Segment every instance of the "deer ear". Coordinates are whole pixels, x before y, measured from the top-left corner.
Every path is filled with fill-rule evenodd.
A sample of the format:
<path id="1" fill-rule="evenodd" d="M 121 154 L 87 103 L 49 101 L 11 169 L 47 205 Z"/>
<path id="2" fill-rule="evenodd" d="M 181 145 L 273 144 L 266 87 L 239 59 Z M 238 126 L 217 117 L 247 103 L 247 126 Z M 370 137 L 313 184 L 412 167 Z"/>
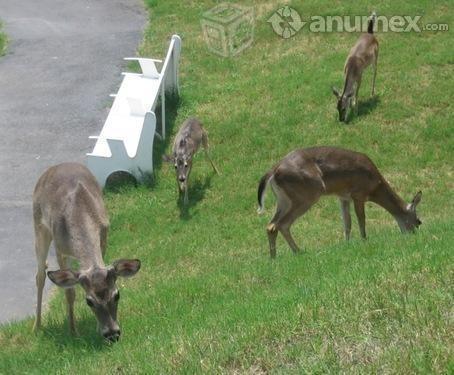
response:
<path id="1" fill-rule="evenodd" d="M 47 274 L 50 280 L 58 286 L 64 288 L 69 288 L 73 287 L 77 284 L 79 283 L 79 274 L 78 272 L 74 272 L 70 270 L 59 270 L 55 271 L 48 271 Z"/>
<path id="2" fill-rule="evenodd" d="M 136 259 L 130 259 L 132 260 L 124 259 L 119 259 L 121 260 L 114 261 L 112 266 L 113 266 L 116 275 L 122 277 L 131 277 L 135 275 L 139 270 L 141 266 L 141 264 L 140 260 Z"/>
<path id="3" fill-rule="evenodd" d="M 340 97 L 340 95 L 338 91 L 335 87 L 332 87 L 332 91 L 334 95 L 338 98 Z"/>
<path id="4" fill-rule="evenodd" d="M 170 155 L 164 155 L 163 154 L 162 159 L 164 162 L 168 162 L 169 163 L 173 161 L 173 157 Z"/>
<path id="5" fill-rule="evenodd" d="M 410 205 L 410 210 L 414 211 L 416 210 L 416 206 L 420 203 L 422 196 L 422 191 L 419 191 L 415 196 L 412 201 Z"/>

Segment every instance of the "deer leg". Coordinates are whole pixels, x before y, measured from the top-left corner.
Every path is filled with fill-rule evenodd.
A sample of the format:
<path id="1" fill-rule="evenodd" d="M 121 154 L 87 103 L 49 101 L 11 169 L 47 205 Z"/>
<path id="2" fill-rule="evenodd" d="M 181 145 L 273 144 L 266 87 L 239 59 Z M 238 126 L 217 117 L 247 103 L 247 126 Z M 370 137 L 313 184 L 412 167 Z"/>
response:
<path id="1" fill-rule="evenodd" d="M 276 223 L 282 215 L 282 212 L 286 212 L 288 210 L 287 201 L 280 199 L 278 195 L 278 202 L 275 214 L 269 223 L 266 228 L 269 242 L 270 251 L 270 255 L 273 260 L 276 256 L 276 241 L 278 233 L 278 229 L 277 228 Z"/>
<path id="2" fill-rule="evenodd" d="M 351 226 L 350 203 L 350 201 L 341 199 L 340 201 L 341 205 L 341 210 L 344 227 L 344 230 L 345 238 L 348 242 L 349 238 L 350 240 Z"/>
<path id="3" fill-rule="evenodd" d="M 189 186 L 185 185 L 184 190 L 184 205 L 187 205 L 188 203 L 188 187 Z"/>
<path id="4" fill-rule="evenodd" d="M 359 103 L 359 91 L 361 84 L 361 76 L 359 76 L 357 81 L 355 95 L 355 114 L 358 115 Z"/>
<path id="5" fill-rule="evenodd" d="M 372 90 L 371 95 L 374 96 L 375 90 L 375 86 L 377 70 L 378 53 L 378 49 L 375 54 L 374 65 L 374 73 L 373 77 Z"/>
<path id="6" fill-rule="evenodd" d="M 290 210 L 277 221 L 277 227 L 283 236 L 294 253 L 301 252 L 298 246 L 291 235 L 290 228 L 296 219 L 306 213 L 319 198 L 314 197 L 316 198 L 312 199 L 310 204 L 306 203 L 302 204 L 298 206 L 294 203 Z"/>
<path id="7" fill-rule="evenodd" d="M 354 200 L 354 205 L 355 211 L 358 221 L 361 237 L 366 240 L 365 221 L 365 202 L 361 200 Z"/>
<path id="8" fill-rule="evenodd" d="M 37 331 L 41 326 L 42 297 L 46 276 L 46 272 L 47 266 L 46 261 L 48 254 L 49 248 L 52 238 L 51 234 L 49 233 L 47 229 L 40 225 L 39 228 L 35 227 L 35 249 L 37 260 L 38 267 L 36 277 L 37 295 L 37 299 L 36 316 L 34 324 L 33 331 Z"/>
<path id="9" fill-rule="evenodd" d="M 202 135 L 202 143 L 204 150 L 206 158 L 208 159 L 212 167 L 216 174 L 220 175 L 219 171 L 213 162 L 209 154 L 208 136 L 205 130 Z"/>
<path id="10" fill-rule="evenodd" d="M 286 223 L 278 227 L 281 233 L 294 253 L 296 254 L 296 253 L 300 252 L 300 250 L 293 238 L 290 231 L 291 223 L 292 225 L 294 220 L 290 220 L 292 221 L 290 223 Z"/>
<path id="11" fill-rule="evenodd" d="M 69 289 L 65 289 L 65 294 L 68 306 L 68 318 L 70 330 L 73 335 L 77 335 L 77 331 L 75 326 L 74 309 L 75 293 L 75 289 L 73 288 L 67 288 Z"/>
<path id="12" fill-rule="evenodd" d="M 213 169 L 217 175 L 220 175 L 220 172 L 219 171 L 212 160 L 209 154 L 208 150 L 205 150 L 205 154 L 209 161 Z"/>
<path id="13" fill-rule="evenodd" d="M 270 251 L 270 255 L 273 260 L 276 256 L 276 240 L 278 232 L 276 226 L 273 222 L 270 222 L 267 227 L 267 232 L 269 243 Z"/>
<path id="14" fill-rule="evenodd" d="M 270 255 L 273 260 L 276 256 L 276 241 L 278 232 L 278 228 L 277 224 L 285 215 L 291 208 L 291 202 L 281 188 L 275 184 L 273 184 L 272 187 L 277 199 L 277 206 L 276 211 L 271 221 L 267 226 L 267 233 L 269 241 L 270 251 Z"/>
<path id="15" fill-rule="evenodd" d="M 291 234 L 289 229 L 294 220 L 290 220 L 290 222 L 285 221 L 282 224 L 282 220 L 289 220 L 285 214 L 282 219 L 278 219 L 276 223 L 274 219 L 267 225 L 267 232 L 269 241 L 270 249 L 270 256 L 274 259 L 276 255 L 276 239 L 279 230 L 284 237 L 294 253 L 299 252 L 299 249 Z"/>
<path id="16" fill-rule="evenodd" d="M 184 195 L 184 190 L 182 189 L 180 184 L 177 181 L 177 188 L 178 196 L 178 200 L 181 200 L 182 198 L 183 193 Z"/>
<path id="17" fill-rule="evenodd" d="M 67 302 L 67 308 L 69 327 L 72 334 L 76 335 L 77 333 L 75 325 L 74 310 L 75 292 L 75 288 L 65 288 L 65 295 Z M 70 269 L 70 265 L 66 257 L 57 249 L 57 258 L 60 269 Z"/>

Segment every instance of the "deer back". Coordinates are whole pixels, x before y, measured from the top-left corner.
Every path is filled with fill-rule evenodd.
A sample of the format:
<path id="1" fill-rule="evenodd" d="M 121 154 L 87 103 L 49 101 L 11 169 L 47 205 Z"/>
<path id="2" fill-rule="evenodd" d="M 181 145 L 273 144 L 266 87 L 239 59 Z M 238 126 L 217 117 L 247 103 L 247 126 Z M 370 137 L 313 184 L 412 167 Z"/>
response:
<path id="1" fill-rule="evenodd" d="M 185 121 L 182 125 L 180 129 L 175 138 L 173 149 L 175 155 L 181 154 L 185 154 L 188 156 L 192 156 L 198 149 L 202 141 L 204 130 L 201 123 L 198 119 L 193 118 Z"/>
<path id="2" fill-rule="evenodd" d="M 356 63 L 361 72 L 369 65 L 373 62 L 376 52 L 378 48 L 378 42 L 375 36 L 371 34 L 365 33 L 360 36 L 358 40 L 355 44 L 351 49 L 347 58 L 344 70 L 347 71 L 349 67 L 349 62 L 351 61 Z M 351 58 L 357 59 L 355 60 Z"/>
<path id="3" fill-rule="evenodd" d="M 83 258 L 91 257 L 102 266 L 101 243 L 101 233 L 106 230 L 109 224 L 102 196 L 102 192 L 96 180 L 89 170 L 81 164 L 73 163 L 64 163 L 50 168 L 42 175 L 37 184 L 33 196 L 33 206 L 35 226 L 44 226 L 51 234 L 56 244 L 57 250 L 66 253 L 83 261 Z"/>
<path id="4" fill-rule="evenodd" d="M 302 189 L 309 186 L 318 186 L 322 195 L 327 194 L 333 194 L 343 196 L 348 196 L 357 195 L 366 196 L 380 184 L 383 178 L 373 162 L 364 154 L 348 150 L 335 147 L 314 147 L 294 151 L 284 158 L 276 169 L 277 176 L 288 181 L 305 181 L 300 185 Z"/>

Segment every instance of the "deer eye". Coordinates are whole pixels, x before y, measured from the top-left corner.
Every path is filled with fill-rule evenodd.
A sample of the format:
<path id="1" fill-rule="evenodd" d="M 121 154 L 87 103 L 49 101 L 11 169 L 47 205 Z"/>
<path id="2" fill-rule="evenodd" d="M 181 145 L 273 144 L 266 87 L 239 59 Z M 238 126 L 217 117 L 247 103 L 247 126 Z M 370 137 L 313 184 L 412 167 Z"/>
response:
<path id="1" fill-rule="evenodd" d="M 120 298 L 120 294 L 118 290 L 114 296 L 114 301 L 116 301 L 117 302 Z"/>
<path id="2" fill-rule="evenodd" d="M 176 165 L 175 163 L 174 168 L 177 169 L 177 164 Z"/>
<path id="3" fill-rule="evenodd" d="M 86 302 L 88 306 L 93 308 L 94 307 L 94 303 L 90 298 L 86 298 Z"/>

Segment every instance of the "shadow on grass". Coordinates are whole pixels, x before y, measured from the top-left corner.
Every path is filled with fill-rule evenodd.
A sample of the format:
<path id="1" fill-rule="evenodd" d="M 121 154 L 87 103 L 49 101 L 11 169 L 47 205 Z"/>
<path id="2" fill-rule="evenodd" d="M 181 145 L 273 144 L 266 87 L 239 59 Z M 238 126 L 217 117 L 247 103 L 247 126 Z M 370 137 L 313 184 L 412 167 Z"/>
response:
<path id="1" fill-rule="evenodd" d="M 107 178 L 105 188 L 108 191 L 112 193 L 120 193 L 124 190 L 127 190 L 133 187 L 136 188 L 138 185 L 138 183 L 134 177 L 130 173 L 123 171 L 118 171 L 113 173 Z"/>
<path id="2" fill-rule="evenodd" d="M 363 101 L 359 101 L 358 108 L 358 116 L 361 116 L 366 115 L 372 112 L 377 106 L 380 102 L 380 98 L 376 95 L 374 95 Z"/>
<path id="3" fill-rule="evenodd" d="M 181 103 L 181 99 L 177 96 L 171 97 L 166 97 L 166 136 L 165 140 L 157 138 L 155 140 L 153 152 L 154 170 L 161 170 L 163 162 L 162 157 L 164 154 L 166 149 L 171 141 L 170 136 L 173 132 L 178 111 L 178 109 Z M 156 114 L 157 122 L 156 127 L 161 135 L 161 123 L 162 117 L 161 115 L 162 107 L 158 106 L 155 113 Z M 152 184 L 155 185 L 155 178 L 153 178 Z"/>
<path id="4" fill-rule="evenodd" d="M 188 204 L 184 206 L 184 195 L 179 193 L 178 200 L 178 207 L 180 211 L 180 219 L 185 220 L 190 220 L 191 216 L 189 212 L 189 209 L 195 206 L 203 199 L 205 195 L 205 191 L 210 188 L 212 179 L 214 174 L 214 172 L 205 178 L 203 183 L 199 180 L 195 181 L 194 184 L 189 184 L 188 195 Z"/>
<path id="5" fill-rule="evenodd" d="M 73 336 L 70 332 L 67 318 L 63 324 L 58 321 L 50 321 L 42 327 L 42 337 L 51 340 L 60 347 L 83 348 L 90 348 L 91 350 L 102 351 L 107 349 L 111 344 L 105 340 L 103 338 L 98 332 L 96 326 L 96 321 L 95 317 L 86 315 L 87 316 L 81 316 L 78 320 L 76 317 L 76 326 L 78 334 Z"/>

